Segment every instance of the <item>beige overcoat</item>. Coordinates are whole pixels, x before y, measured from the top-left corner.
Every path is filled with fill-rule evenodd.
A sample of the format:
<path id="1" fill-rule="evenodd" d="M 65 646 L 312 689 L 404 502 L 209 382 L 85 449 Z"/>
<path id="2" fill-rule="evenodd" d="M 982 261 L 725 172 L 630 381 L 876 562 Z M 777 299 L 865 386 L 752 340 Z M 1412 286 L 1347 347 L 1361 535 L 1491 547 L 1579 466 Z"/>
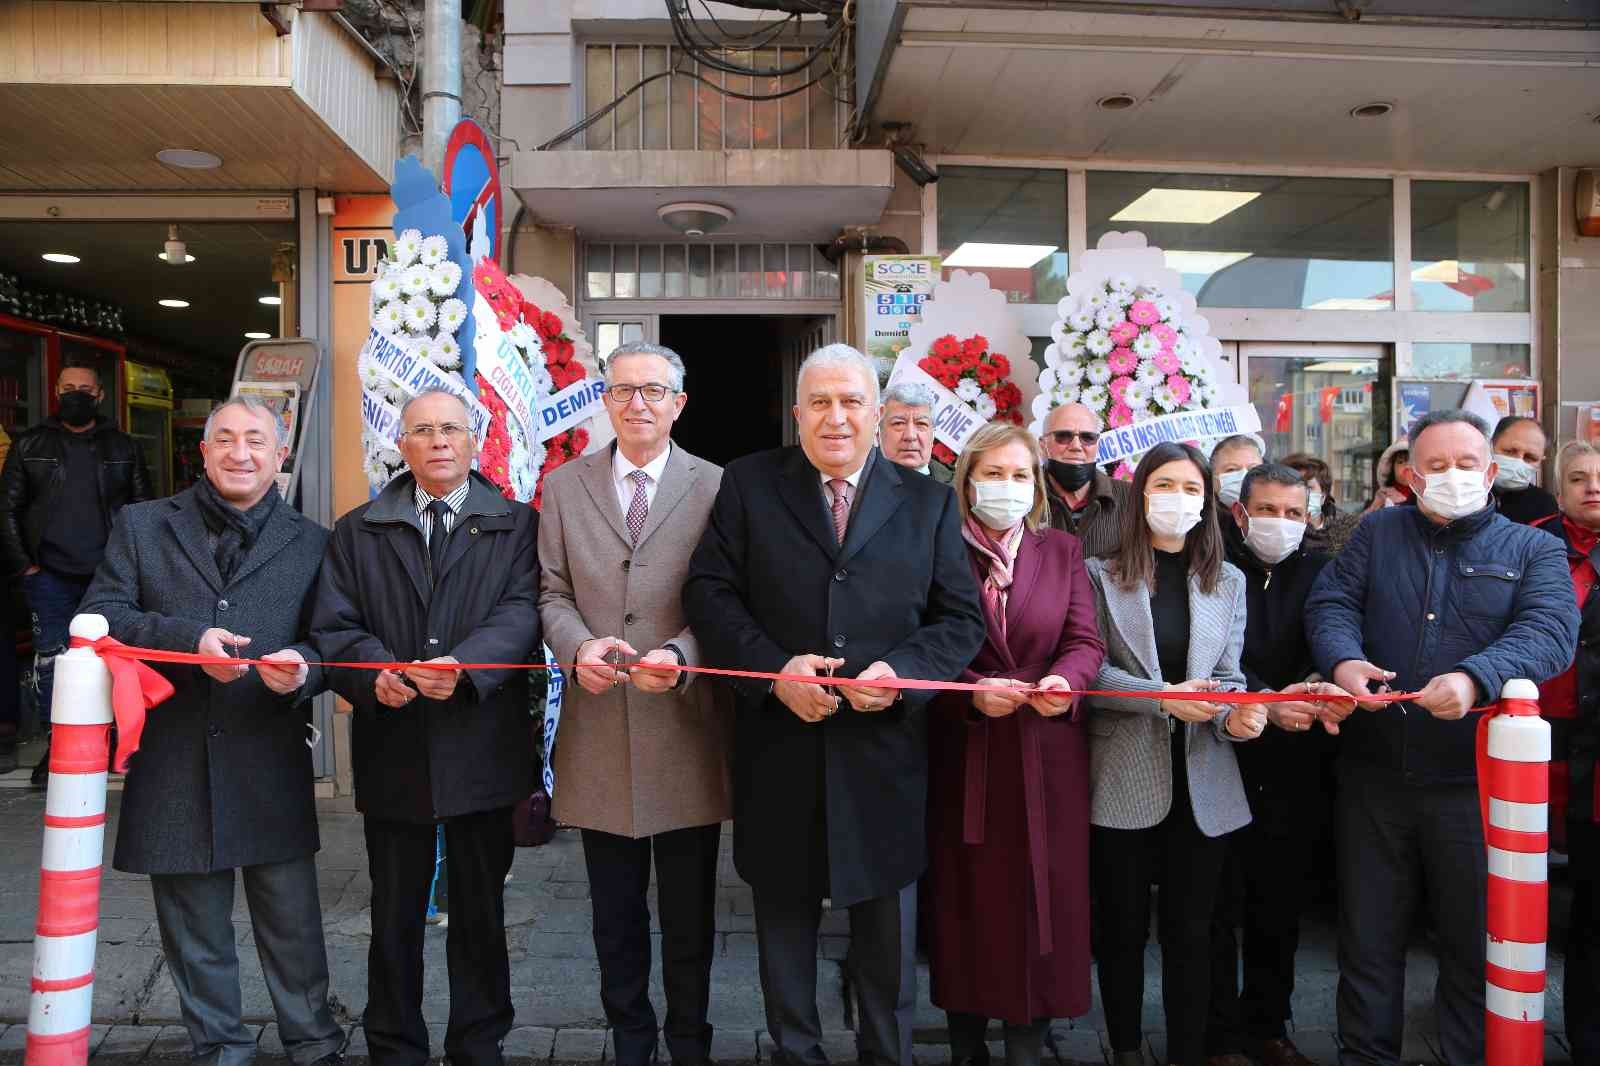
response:
<path id="1" fill-rule="evenodd" d="M 698 643 L 686 624 L 681 595 L 690 558 L 705 527 L 720 484 L 722 469 L 673 445 L 637 548 L 630 543 L 612 478 L 613 444 L 560 467 L 546 478 L 539 528 L 540 608 L 545 640 L 561 663 L 573 663 L 579 644 L 593 637 L 620 636 L 642 655 L 672 642 L 692 665 L 701 665 Z M 556 782 L 553 813 L 558 822 L 633 838 L 723 821 L 731 816 L 729 765 L 731 702 L 719 683 L 692 676 L 675 691 L 651 695 L 625 684 L 602 696 L 591 695 L 569 678 L 553 757 Z"/>

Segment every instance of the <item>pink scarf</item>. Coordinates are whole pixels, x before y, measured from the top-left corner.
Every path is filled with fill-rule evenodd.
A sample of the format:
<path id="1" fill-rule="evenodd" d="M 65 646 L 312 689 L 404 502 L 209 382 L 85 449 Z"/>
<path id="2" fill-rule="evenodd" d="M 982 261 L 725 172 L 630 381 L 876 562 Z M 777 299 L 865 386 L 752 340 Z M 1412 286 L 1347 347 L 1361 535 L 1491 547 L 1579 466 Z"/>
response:
<path id="1" fill-rule="evenodd" d="M 962 535 L 979 562 L 987 565 L 987 572 L 980 588 L 984 606 L 999 637 L 1004 641 L 1006 628 L 1005 613 L 1009 589 L 1013 580 L 1016 557 L 1025 525 L 1020 522 L 1002 535 L 998 540 L 975 518 L 969 515 L 962 527 Z"/>

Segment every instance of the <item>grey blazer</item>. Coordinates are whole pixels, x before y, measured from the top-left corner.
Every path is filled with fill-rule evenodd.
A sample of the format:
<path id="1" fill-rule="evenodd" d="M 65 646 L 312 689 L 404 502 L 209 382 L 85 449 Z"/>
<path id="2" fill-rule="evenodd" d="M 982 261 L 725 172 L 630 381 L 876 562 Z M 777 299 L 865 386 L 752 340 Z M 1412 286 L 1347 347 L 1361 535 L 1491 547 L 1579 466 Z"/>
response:
<path id="1" fill-rule="evenodd" d="M 1199 829 L 1212 838 L 1247 825 L 1252 820 L 1223 714 L 1208 724 L 1187 723 L 1167 716 L 1156 698 L 1089 697 L 1087 725 L 1090 744 L 1091 825 L 1119 829 L 1141 829 L 1158 825 L 1169 811 L 1172 800 L 1171 731 L 1185 729 L 1190 798 Z M 1160 673 L 1148 585 L 1123 588 L 1108 574 L 1109 560 L 1091 558 L 1085 562 L 1096 593 L 1098 623 L 1108 651 L 1095 683 L 1098 689 L 1161 691 L 1166 681 Z M 1225 562 L 1215 590 L 1206 595 L 1191 576 L 1188 678 L 1214 678 L 1230 691 L 1246 688 L 1240 662 L 1246 623 L 1246 584 L 1241 571 Z"/>

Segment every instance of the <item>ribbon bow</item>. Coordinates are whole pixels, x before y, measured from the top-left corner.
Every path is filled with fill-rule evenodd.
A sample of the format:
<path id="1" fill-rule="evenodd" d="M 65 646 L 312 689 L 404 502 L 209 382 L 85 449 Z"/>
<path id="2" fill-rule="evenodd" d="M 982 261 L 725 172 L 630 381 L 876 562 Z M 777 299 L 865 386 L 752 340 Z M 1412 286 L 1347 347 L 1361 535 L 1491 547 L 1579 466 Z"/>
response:
<path id="1" fill-rule="evenodd" d="M 113 651 L 127 646 L 108 636 L 92 641 L 74 636 L 69 643 L 72 648 L 89 648 L 96 652 L 110 673 L 112 681 L 112 707 L 117 729 L 117 741 L 113 767 L 116 772 L 126 773 L 132 755 L 138 751 L 147 711 L 172 696 L 175 690 L 170 681 L 146 663 Z"/>

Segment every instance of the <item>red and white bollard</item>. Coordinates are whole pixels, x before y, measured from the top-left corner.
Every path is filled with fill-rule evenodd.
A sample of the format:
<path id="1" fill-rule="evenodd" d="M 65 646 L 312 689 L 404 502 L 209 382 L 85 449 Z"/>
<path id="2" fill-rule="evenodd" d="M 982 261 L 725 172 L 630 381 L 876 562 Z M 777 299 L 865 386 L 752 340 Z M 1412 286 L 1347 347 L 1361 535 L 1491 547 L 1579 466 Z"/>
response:
<path id="1" fill-rule="evenodd" d="M 88 648 L 72 648 L 55 657 L 49 776 L 44 822 L 44 838 L 25 1060 L 27 1066 L 62 1066 L 85 1063 L 88 1059 L 109 762 L 109 731 L 113 720 L 110 674 L 96 653 Z M 70 625 L 71 636 L 95 641 L 109 633 L 105 619 L 98 615 L 78 615 Z"/>
<path id="2" fill-rule="evenodd" d="M 1539 714 L 1537 685 L 1517 678 L 1505 684 L 1499 706 L 1487 722 L 1486 776 L 1479 784 L 1486 797 L 1487 901 L 1486 1032 L 1486 1066 L 1536 1066 L 1543 1062 L 1548 890 L 1547 870 L 1550 726 Z"/>

